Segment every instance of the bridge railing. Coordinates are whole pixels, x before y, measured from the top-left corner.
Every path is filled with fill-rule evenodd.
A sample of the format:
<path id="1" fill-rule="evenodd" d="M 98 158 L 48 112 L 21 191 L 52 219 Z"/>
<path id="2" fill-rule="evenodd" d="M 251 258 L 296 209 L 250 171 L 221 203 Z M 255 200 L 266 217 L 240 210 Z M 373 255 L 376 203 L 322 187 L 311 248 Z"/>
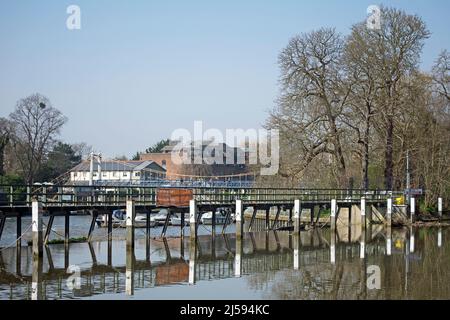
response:
<path id="1" fill-rule="evenodd" d="M 103 206 L 112 207 L 117 206 L 123 207 L 127 199 L 133 199 L 138 206 L 149 206 L 156 205 L 157 187 L 137 186 L 28 186 L 19 185 L 9 186 L 0 186 L 0 207 L 30 207 L 33 199 L 39 200 L 44 206 L 51 207 L 96 207 Z M 343 189 L 303 189 L 269 188 L 201 187 L 191 187 L 194 199 L 201 205 L 212 205 L 233 204 L 237 198 L 248 204 L 270 204 L 274 205 L 292 203 L 297 199 L 306 202 L 327 202 L 335 199 L 340 202 L 358 202 L 363 196 L 369 201 L 384 201 L 388 198 L 404 195 L 400 192 L 395 192 L 375 190 Z"/>

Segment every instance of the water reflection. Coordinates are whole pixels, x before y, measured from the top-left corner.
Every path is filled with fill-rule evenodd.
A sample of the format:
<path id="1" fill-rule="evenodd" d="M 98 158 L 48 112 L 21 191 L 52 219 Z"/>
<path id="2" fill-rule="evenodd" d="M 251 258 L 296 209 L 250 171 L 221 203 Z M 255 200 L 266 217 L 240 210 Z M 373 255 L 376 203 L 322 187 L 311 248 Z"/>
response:
<path id="1" fill-rule="evenodd" d="M 241 241 L 232 235 L 201 236 L 196 240 L 188 238 L 151 239 L 147 238 L 137 239 L 135 247 L 126 245 L 125 241 L 95 242 L 88 244 L 54 245 L 45 248 L 44 259 L 34 260 L 30 247 L 10 248 L 0 252 L 0 299 L 73 299 L 113 297 L 135 296 L 139 298 L 158 298 L 158 287 L 170 290 L 172 298 L 191 298 L 190 293 L 201 299 L 209 299 L 213 291 L 221 299 L 232 295 L 232 290 L 217 293 L 209 287 L 202 285 L 207 281 L 221 287 L 232 281 L 240 281 L 243 288 L 240 294 L 247 298 L 284 299 L 450 299 L 450 258 L 450 245 L 446 240 L 450 230 L 441 228 L 431 229 L 385 229 L 381 226 L 368 226 L 360 229 L 333 233 L 329 230 L 315 229 L 295 235 L 283 232 L 246 233 Z M 73 275 L 67 270 L 74 266 L 80 267 L 81 287 L 71 289 L 66 282 Z M 379 282 L 379 289 L 368 287 L 369 280 L 373 281 L 374 287 Z M 378 280 L 376 272 L 372 270 L 380 270 Z"/>

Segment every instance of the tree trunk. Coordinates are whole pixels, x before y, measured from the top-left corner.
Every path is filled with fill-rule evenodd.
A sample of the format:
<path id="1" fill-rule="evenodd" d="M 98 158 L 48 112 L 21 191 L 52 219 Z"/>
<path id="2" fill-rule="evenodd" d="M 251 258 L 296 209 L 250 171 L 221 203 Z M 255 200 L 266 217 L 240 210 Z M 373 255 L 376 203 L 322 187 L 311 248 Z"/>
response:
<path id="1" fill-rule="evenodd" d="M 386 137 L 385 156 L 385 186 L 386 190 L 392 190 L 393 184 L 393 135 L 394 127 L 393 120 L 392 116 L 388 116 L 387 125 Z"/>

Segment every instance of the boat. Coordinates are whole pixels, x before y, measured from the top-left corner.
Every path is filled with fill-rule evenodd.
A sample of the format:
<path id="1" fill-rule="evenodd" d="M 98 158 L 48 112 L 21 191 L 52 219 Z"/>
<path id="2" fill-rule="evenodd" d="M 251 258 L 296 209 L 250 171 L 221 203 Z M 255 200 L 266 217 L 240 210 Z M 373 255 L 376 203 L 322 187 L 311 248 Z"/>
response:
<path id="1" fill-rule="evenodd" d="M 215 224 L 217 225 L 221 225 L 225 224 L 227 218 L 227 214 L 230 213 L 230 221 L 233 221 L 232 213 L 231 213 L 229 208 L 219 208 L 216 210 L 215 219 Z M 212 225 L 213 219 L 213 213 L 214 212 L 211 211 L 204 213 L 201 218 L 201 223 L 205 225 Z"/>
<path id="2" fill-rule="evenodd" d="M 118 210 L 114 210 L 112 216 L 112 224 L 113 228 L 126 228 L 126 210 L 122 209 Z M 135 222 L 134 227 L 137 228 L 146 228 L 147 224 L 147 219 L 145 215 L 141 215 L 137 214 L 135 218 Z M 103 215 L 95 220 L 98 226 L 99 227 L 107 227 L 107 215 Z M 156 227 L 159 223 L 150 219 L 150 227 Z"/>
<path id="3" fill-rule="evenodd" d="M 178 214 L 172 217 L 171 218 L 171 225 L 174 226 L 181 226 L 182 222 L 182 213 L 180 214 Z M 185 226 L 189 225 L 189 214 L 184 214 L 184 222 Z"/>
<path id="4" fill-rule="evenodd" d="M 159 225 L 164 225 L 167 218 L 168 213 L 169 215 L 169 210 L 165 209 L 161 209 L 158 213 L 152 216 L 151 217 L 151 221 L 153 221 L 157 223 Z M 170 214 L 170 218 L 169 222 L 170 222 L 172 217 L 176 216 L 175 213 L 171 212 Z"/>

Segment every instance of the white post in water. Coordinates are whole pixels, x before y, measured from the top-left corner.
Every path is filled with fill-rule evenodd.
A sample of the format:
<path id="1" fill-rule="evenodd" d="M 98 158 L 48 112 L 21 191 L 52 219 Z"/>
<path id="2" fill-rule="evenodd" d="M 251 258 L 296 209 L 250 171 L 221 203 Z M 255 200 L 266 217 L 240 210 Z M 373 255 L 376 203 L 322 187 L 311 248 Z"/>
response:
<path id="1" fill-rule="evenodd" d="M 386 252 L 389 257 L 391 255 L 392 243 L 392 231 L 391 227 L 388 227 L 387 229 Z"/>
<path id="2" fill-rule="evenodd" d="M 366 200 L 363 196 L 361 199 L 360 207 L 361 217 L 361 234 L 365 234 L 366 222 Z"/>
<path id="3" fill-rule="evenodd" d="M 336 260 L 336 234 L 335 230 L 331 230 L 330 253 L 330 260 L 331 264 L 335 264 Z"/>
<path id="4" fill-rule="evenodd" d="M 392 225 L 392 198 L 388 198 L 387 201 L 387 211 L 386 215 L 387 225 L 389 229 Z"/>
<path id="5" fill-rule="evenodd" d="M 197 208 L 196 201 L 194 200 L 190 200 L 190 213 L 189 217 L 190 227 L 190 236 L 191 242 L 196 239 L 197 235 L 196 221 L 197 215 Z"/>
<path id="6" fill-rule="evenodd" d="M 443 207 L 443 200 L 440 196 L 438 199 L 438 213 L 440 217 L 442 217 Z"/>
<path id="7" fill-rule="evenodd" d="M 413 227 L 411 225 L 410 230 L 410 253 L 414 253 L 415 247 L 415 240 Z"/>
<path id="8" fill-rule="evenodd" d="M 134 295 L 134 270 L 135 256 L 134 251 L 132 246 L 127 245 L 126 252 L 126 295 L 130 296 Z M 127 229 L 129 228 L 127 225 Z"/>
<path id="9" fill-rule="evenodd" d="M 411 197 L 413 198 L 410 198 L 410 220 L 412 224 L 415 220 L 415 198 Z"/>
<path id="10" fill-rule="evenodd" d="M 133 200 L 127 200 L 126 203 L 126 228 L 127 232 L 126 243 L 127 247 L 134 248 L 134 232 L 135 212 L 135 204 Z"/>
<path id="11" fill-rule="evenodd" d="M 301 207 L 300 200 L 294 200 L 294 234 L 299 234 L 300 230 L 300 223 Z"/>
<path id="12" fill-rule="evenodd" d="M 331 229 L 334 230 L 336 229 L 336 220 L 337 208 L 337 204 L 336 199 L 332 199 L 331 202 Z"/>
<path id="13" fill-rule="evenodd" d="M 32 205 L 32 235 L 33 251 L 33 255 L 38 258 L 43 256 L 43 232 L 42 225 L 43 227 L 42 220 L 42 207 L 41 203 L 36 200 L 33 200 Z"/>
<path id="14" fill-rule="evenodd" d="M 441 248 L 442 246 L 442 230 L 441 226 L 438 230 L 438 247 Z"/>
<path id="15" fill-rule="evenodd" d="M 243 215 L 243 207 L 242 200 L 236 200 L 236 206 L 235 210 L 236 216 L 236 239 L 242 239 L 243 235 L 243 220 L 244 222 Z"/>

